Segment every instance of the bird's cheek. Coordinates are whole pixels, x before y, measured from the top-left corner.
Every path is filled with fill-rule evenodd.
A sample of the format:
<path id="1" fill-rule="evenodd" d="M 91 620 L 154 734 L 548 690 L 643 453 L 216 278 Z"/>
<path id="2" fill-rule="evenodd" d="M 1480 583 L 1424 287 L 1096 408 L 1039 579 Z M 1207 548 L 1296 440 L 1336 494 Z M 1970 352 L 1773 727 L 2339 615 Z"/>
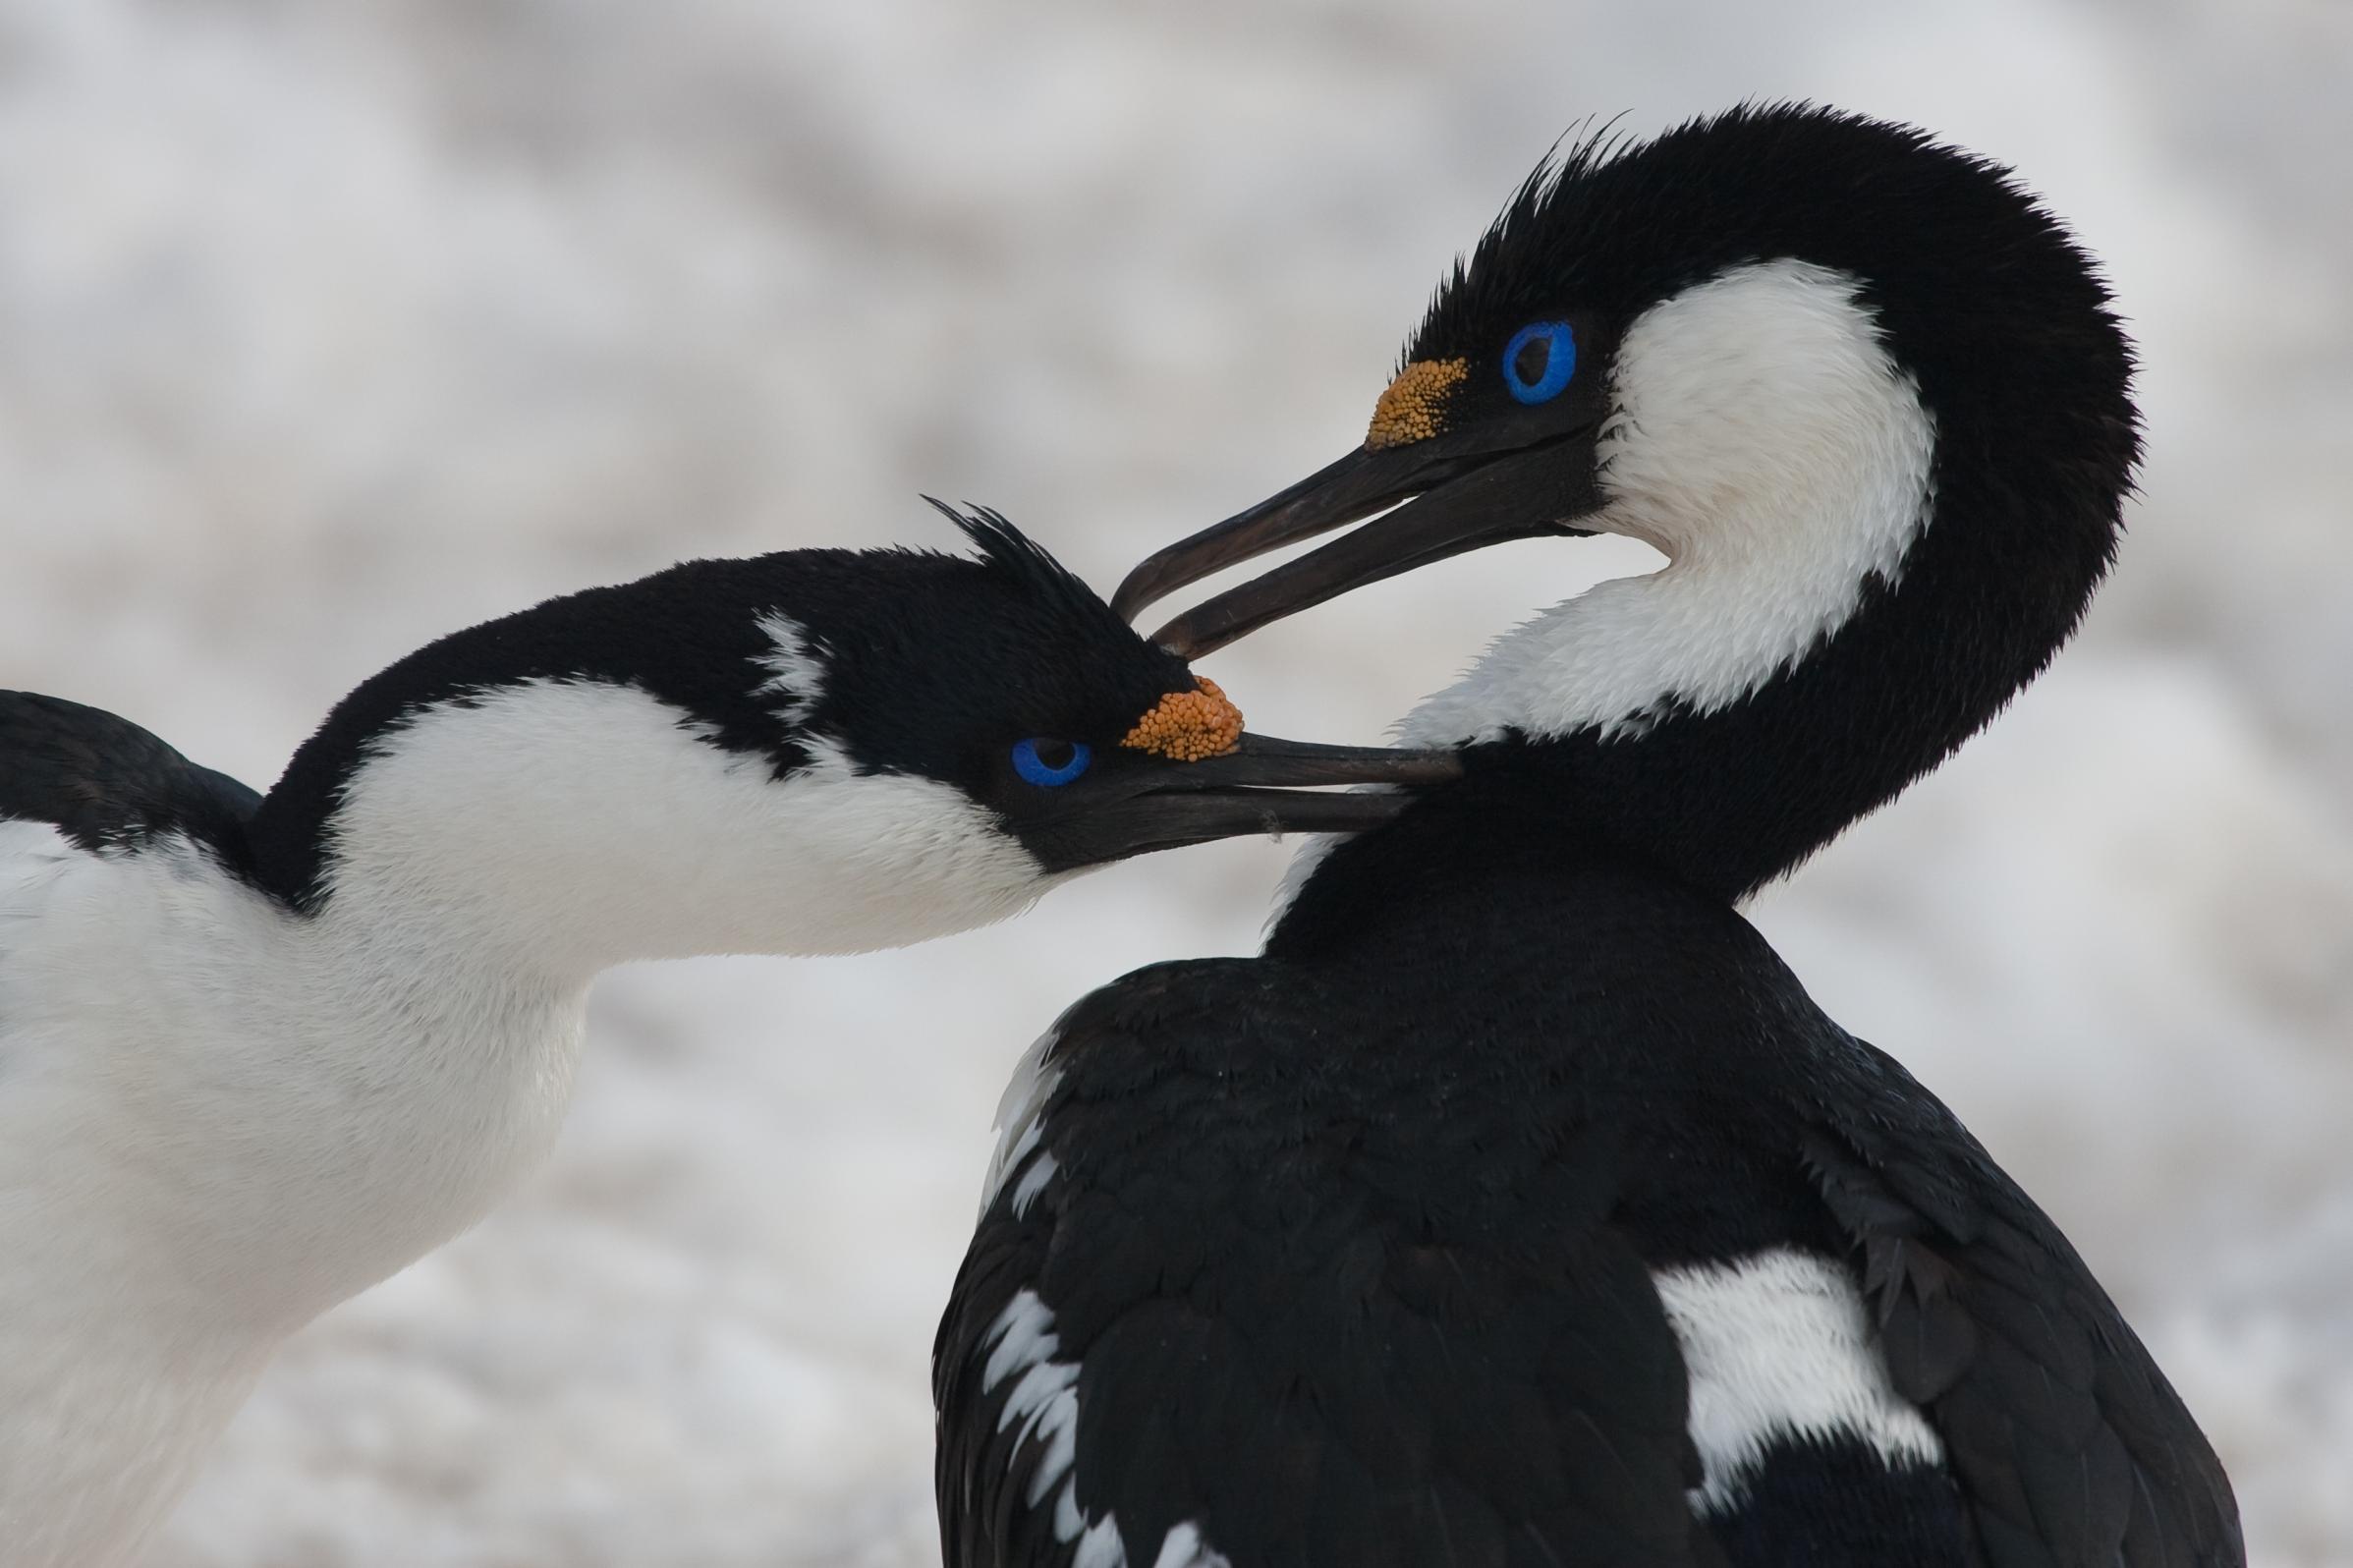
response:
<path id="1" fill-rule="evenodd" d="M 777 829 L 762 842 L 742 844 L 741 872 L 746 896 L 757 896 L 780 920 L 792 921 L 795 908 L 819 913 L 785 950 L 810 954 L 858 952 L 917 942 L 1003 920 L 1025 908 L 1052 884 L 1036 860 L 1006 827 L 998 812 L 951 785 L 913 775 L 868 774 L 810 787 L 775 816 Z"/>

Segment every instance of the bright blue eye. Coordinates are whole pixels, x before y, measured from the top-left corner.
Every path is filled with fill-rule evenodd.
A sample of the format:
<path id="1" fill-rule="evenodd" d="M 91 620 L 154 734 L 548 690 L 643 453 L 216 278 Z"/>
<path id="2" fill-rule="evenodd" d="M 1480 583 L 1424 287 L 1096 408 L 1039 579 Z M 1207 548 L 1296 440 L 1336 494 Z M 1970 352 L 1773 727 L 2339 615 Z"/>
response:
<path id="1" fill-rule="evenodd" d="M 1503 375 L 1510 394 L 1523 405 L 1540 405 L 1555 398 L 1567 387 L 1575 368 L 1576 349 L 1573 331 L 1565 321 L 1533 322 L 1520 329 L 1507 344 L 1502 361 Z"/>
<path id="2" fill-rule="evenodd" d="M 1030 738 L 1016 743 L 1010 753 L 1016 774 L 1026 782 L 1040 787 L 1057 787 L 1072 782 L 1086 772 L 1091 762 L 1091 750 L 1085 743 L 1061 741 L 1047 738 Z"/>

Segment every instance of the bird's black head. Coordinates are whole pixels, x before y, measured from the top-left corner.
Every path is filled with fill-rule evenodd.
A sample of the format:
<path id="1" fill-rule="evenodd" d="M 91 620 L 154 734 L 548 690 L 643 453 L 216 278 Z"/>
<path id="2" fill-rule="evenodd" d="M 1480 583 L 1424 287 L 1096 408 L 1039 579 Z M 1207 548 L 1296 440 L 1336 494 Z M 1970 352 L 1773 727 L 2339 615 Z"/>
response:
<path id="1" fill-rule="evenodd" d="M 942 508 L 977 546 L 974 559 L 908 551 L 799 559 L 804 585 L 756 624 L 771 645 L 755 659 L 774 673 L 754 700 L 768 702 L 767 744 L 780 769 L 812 765 L 942 782 L 988 810 L 1049 872 L 1078 869 L 1144 852 L 1246 832 L 1365 825 L 1392 810 L 1359 796 L 1310 795 L 1268 787 L 1429 779 L 1445 769 L 1432 758 L 1277 741 L 1244 732 L 1240 712 L 1179 657 L 1138 636 L 1093 590 L 991 510 L 963 515 Z"/>
<path id="2" fill-rule="evenodd" d="M 1451 759 L 1281 742 L 1243 733 L 1240 714 L 1176 656 L 1141 639 L 1082 583 L 994 513 L 951 514 L 977 552 L 810 550 L 683 564 L 633 583 L 569 595 L 437 641 L 359 687 L 303 749 L 255 816 L 251 837 L 265 883 L 307 908 L 323 906 L 361 859 L 416 868 L 441 858 L 463 868 L 513 861 L 509 884 L 569 885 L 543 868 L 569 861 L 643 865 L 626 880 L 647 898 L 666 881 L 700 885 L 704 898 L 752 912 L 723 929 L 758 927 L 760 896 L 791 895 L 820 935 L 739 939 L 747 951 L 878 945 L 1018 909 L 1058 875 L 1144 852 L 1244 833 L 1364 827 L 1394 813 L 1394 798 L 1281 787 L 1429 779 L 1455 772 Z"/>
<path id="3" fill-rule="evenodd" d="M 1611 583 L 1504 638 L 1463 683 L 1426 703 L 1404 732 L 1423 743 L 1518 740 L 1602 746 L 1613 768 L 1647 757 L 1640 796 L 1684 802 L 1655 832 L 1691 837 L 1692 789 L 1671 786 L 1663 760 L 1741 782 L 1774 818 L 1706 879 L 1742 887 L 1772 874 L 1941 758 L 2039 670 L 2074 627 L 2110 559 L 2138 450 L 2129 351 L 2090 258 L 2004 169 L 1909 129 L 1808 106 L 1742 107 L 1640 142 L 1594 137 L 1537 171 L 1436 294 L 1358 450 L 1287 490 L 1140 565 L 1113 601 L 1126 613 L 1238 560 L 1394 506 L 1374 522 L 1187 612 L 1154 636 L 1192 657 L 1351 588 L 1491 542 L 1534 535 L 1616 532 L 1652 542 L 1671 564 L 1653 577 Z M 1692 722 L 1744 715 L 1765 726 L 1732 752 L 1732 727 Z"/>
<path id="4" fill-rule="evenodd" d="M 1195 610 L 1163 630 L 1158 640 L 1192 657 L 1362 584 L 1505 538 L 1589 532 L 1613 501 L 1611 435 L 1700 389 L 1656 384 L 1671 370 L 1710 379 L 1709 416 L 1765 425 L 1786 387 L 1730 336 L 1786 328 L 1751 307 L 1767 301 L 1725 302 L 1701 324 L 1719 335 L 1689 363 L 1648 370 L 1625 360 L 1658 348 L 1659 308 L 1774 268 L 1753 293 L 1817 284 L 1847 295 L 1937 430 L 1935 491 L 1976 475 L 2022 493 L 2055 483 L 2062 503 L 2035 510 L 2071 516 L 2103 561 L 2138 453 L 2129 351 L 2093 265 L 2060 225 L 1999 166 L 1907 128 L 1810 105 L 1742 106 L 1641 142 L 1605 133 L 1586 138 L 1538 168 L 1437 292 L 1357 451 L 1238 517 L 1156 554 L 1129 576 L 1113 601 L 1127 615 L 1217 569 L 1413 499 L 1383 522 Z M 1815 346 L 1789 337 L 1759 347 L 1801 355 Z"/>

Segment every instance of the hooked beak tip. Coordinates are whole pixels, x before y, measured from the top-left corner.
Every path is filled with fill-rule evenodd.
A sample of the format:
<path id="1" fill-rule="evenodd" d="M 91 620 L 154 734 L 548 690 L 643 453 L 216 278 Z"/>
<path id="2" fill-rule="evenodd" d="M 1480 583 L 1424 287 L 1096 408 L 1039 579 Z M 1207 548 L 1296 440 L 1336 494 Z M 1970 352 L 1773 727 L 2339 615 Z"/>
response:
<path id="1" fill-rule="evenodd" d="M 1141 612 L 1174 588 L 1161 588 L 1157 584 L 1158 568 L 1167 551 L 1160 551 L 1149 557 L 1128 573 L 1111 596 L 1110 608 L 1122 621 L 1133 623 Z"/>
<path id="2" fill-rule="evenodd" d="M 1283 490 L 1243 511 L 1154 552 L 1128 573 L 1111 597 L 1113 611 L 1130 622 L 1147 607 L 1180 588 L 1260 555 L 1358 520 L 1411 493 L 1414 485 L 1403 482 L 1396 462 L 1362 445 Z"/>

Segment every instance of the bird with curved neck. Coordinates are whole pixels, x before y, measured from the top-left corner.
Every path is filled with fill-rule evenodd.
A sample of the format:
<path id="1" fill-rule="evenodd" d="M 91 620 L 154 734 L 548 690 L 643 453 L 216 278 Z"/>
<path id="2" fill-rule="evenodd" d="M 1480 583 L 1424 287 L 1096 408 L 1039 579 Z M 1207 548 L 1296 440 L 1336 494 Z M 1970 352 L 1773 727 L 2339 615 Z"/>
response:
<path id="1" fill-rule="evenodd" d="M 2244 1557 L 2228 1481 L 2194 1421 L 2064 1237 L 1927 1089 L 1824 1015 L 1734 906 L 1946 757 L 2045 666 L 2078 622 L 2112 554 L 2138 451 L 2129 350 L 2090 258 L 2006 171 L 1911 130 L 1803 105 L 1740 108 L 1639 143 L 1591 140 L 1537 173 L 1440 289 L 1357 450 L 1282 493 L 1146 561 L 1113 601 L 1124 613 L 1254 554 L 1379 513 L 1372 523 L 1184 613 L 1154 637 L 1190 657 L 1360 585 L 1504 538 L 1618 532 L 1658 547 L 1663 569 L 1600 586 L 1515 628 L 1403 722 L 1406 737 L 1460 749 L 1467 775 L 1423 789 L 1399 818 L 1311 858 L 1261 957 L 1148 968 L 1078 1002 L 1034 1049 L 1007 1095 L 982 1217 L 935 1347 L 940 1514 L 950 1567 L 1312 1564 L 2230 1565 Z"/>
<path id="2" fill-rule="evenodd" d="M 685 564 L 621 587 L 588 589 L 442 639 L 370 679 L 340 703 L 265 797 L 193 762 L 125 719 L 50 697 L 0 692 L 0 1563 L 9 1568 L 101 1568 L 133 1553 L 287 1334 L 468 1226 L 544 1154 L 566 1108 L 590 979 L 621 961 L 710 953 L 840 954 L 916 941 L 1008 917 L 1076 872 L 1148 851 L 1261 831 L 1369 825 L 1402 805 L 1304 786 L 1454 772 L 1452 758 L 1277 742 L 1246 733 L 1235 708 L 992 513 L 958 519 L 979 553 L 813 550 Z"/>

